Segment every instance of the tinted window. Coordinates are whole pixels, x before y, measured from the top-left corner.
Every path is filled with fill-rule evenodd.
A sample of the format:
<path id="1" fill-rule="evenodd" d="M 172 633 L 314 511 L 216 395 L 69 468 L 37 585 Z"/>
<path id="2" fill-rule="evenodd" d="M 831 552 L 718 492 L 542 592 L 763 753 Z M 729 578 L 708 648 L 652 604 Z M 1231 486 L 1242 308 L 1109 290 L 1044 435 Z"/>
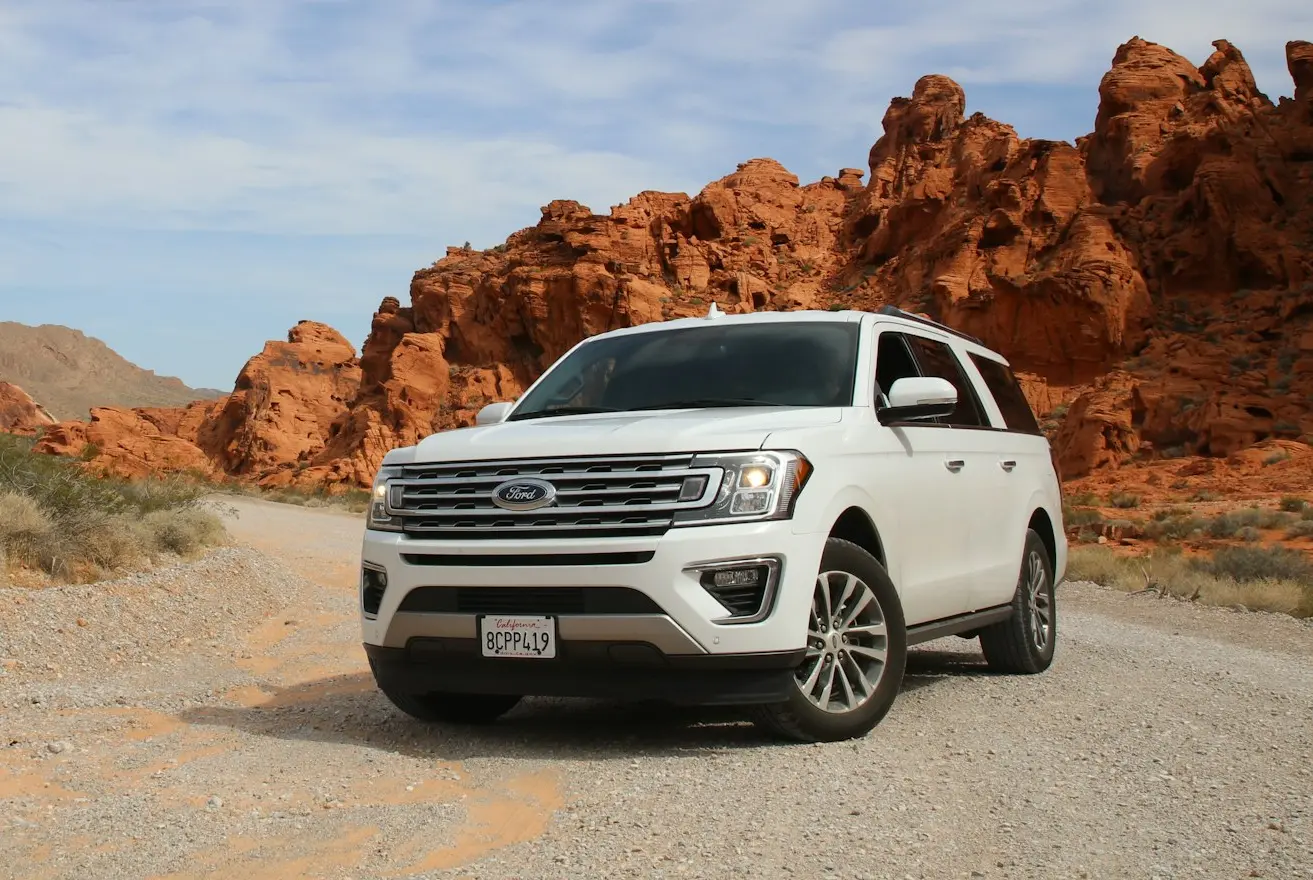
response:
<path id="1" fill-rule="evenodd" d="M 895 381 L 902 378 L 919 376 L 920 374 L 903 335 L 895 332 L 885 331 L 878 335 L 876 363 L 877 403 L 879 393 L 887 396 Z"/>
<path id="2" fill-rule="evenodd" d="M 958 401 L 954 413 L 940 420 L 947 424 L 967 426 L 987 426 L 989 422 L 984 417 L 973 387 L 963 371 L 960 363 L 950 347 L 945 343 L 918 336 L 909 336 L 909 340 L 914 348 L 918 361 L 925 375 L 947 379 L 957 389 Z"/>
<path id="3" fill-rule="evenodd" d="M 558 408 L 609 411 L 727 405 L 851 406 L 854 386 L 859 324 L 852 322 L 713 323 L 700 327 L 663 330 L 598 339 L 582 345 L 560 362 L 518 407 L 512 419 L 544 415 Z"/>
<path id="4" fill-rule="evenodd" d="M 1042 434 L 1034 414 L 1013 373 L 1007 365 L 991 359 L 970 354 L 972 361 L 981 374 L 987 387 L 1001 411 L 1006 425 L 1009 430 L 1030 434 Z"/>

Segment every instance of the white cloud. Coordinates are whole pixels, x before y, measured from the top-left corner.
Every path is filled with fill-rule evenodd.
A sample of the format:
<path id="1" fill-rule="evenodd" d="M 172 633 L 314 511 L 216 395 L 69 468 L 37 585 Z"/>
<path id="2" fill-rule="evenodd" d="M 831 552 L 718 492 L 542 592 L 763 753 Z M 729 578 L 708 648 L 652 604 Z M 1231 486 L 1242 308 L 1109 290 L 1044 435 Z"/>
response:
<path id="1" fill-rule="evenodd" d="M 270 233 L 392 233 L 463 230 L 459 237 L 489 243 L 537 219 L 536 207 L 555 197 L 576 198 L 601 211 L 645 188 L 693 190 L 753 155 L 851 156 L 838 164 L 861 166 L 889 97 L 907 94 L 922 73 L 947 72 L 971 87 L 1070 85 L 1093 91 L 1119 43 L 1137 33 L 1203 61 L 1215 37 L 1229 37 L 1246 53 L 1271 97 L 1291 92 L 1281 51 L 1288 36 L 1313 31 L 1313 10 L 1281 0 L 1254 0 L 1242 14 L 1216 0 L 1154 6 L 1141 1 L 1017 0 L 1005 5 L 953 0 L 890 7 L 853 0 L 723 0 L 602 0 L 435 3 L 399 0 L 382 5 L 331 0 L 154 3 L 143 0 L 11 0 L 0 13 L 0 180 L 2 216 L 76 219 L 116 227 L 237 229 Z M 804 179 L 836 168 L 795 168 Z"/>

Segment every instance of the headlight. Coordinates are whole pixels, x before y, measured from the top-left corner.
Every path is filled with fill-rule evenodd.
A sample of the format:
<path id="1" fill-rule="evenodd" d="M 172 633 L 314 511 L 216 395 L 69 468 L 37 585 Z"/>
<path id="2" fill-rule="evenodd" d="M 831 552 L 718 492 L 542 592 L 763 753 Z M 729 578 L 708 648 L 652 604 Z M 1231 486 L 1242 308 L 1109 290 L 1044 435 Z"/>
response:
<path id="1" fill-rule="evenodd" d="M 812 472 L 812 464 L 799 452 L 771 452 L 698 456 L 692 467 L 724 469 L 720 489 L 709 506 L 698 509 L 681 511 L 676 514 L 675 525 L 701 524 L 716 521 L 755 521 L 790 518 L 798 495 Z"/>
<path id="2" fill-rule="evenodd" d="M 396 467 L 384 467 L 379 470 L 372 487 L 370 503 L 367 516 L 367 528 L 376 530 L 401 531 L 401 520 L 388 516 L 387 509 L 388 480 L 401 476 L 401 469 Z"/>

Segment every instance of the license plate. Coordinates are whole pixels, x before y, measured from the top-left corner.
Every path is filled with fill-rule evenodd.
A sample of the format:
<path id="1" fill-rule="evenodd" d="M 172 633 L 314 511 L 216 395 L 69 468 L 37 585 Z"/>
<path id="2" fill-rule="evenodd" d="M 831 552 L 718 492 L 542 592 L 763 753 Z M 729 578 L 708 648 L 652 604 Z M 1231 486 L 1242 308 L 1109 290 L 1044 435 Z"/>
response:
<path id="1" fill-rule="evenodd" d="M 479 637 L 483 656 L 496 658 L 515 657 L 551 659 L 556 657 L 556 628 L 554 618 L 541 616 L 506 616 L 489 615 L 480 617 L 480 628 Z"/>

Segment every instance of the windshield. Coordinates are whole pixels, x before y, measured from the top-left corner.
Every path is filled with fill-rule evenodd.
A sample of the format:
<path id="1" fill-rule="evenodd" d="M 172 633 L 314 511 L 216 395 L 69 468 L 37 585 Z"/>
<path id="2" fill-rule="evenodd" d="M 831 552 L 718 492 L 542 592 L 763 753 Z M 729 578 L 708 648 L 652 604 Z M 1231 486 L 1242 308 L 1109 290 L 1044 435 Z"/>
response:
<path id="1" fill-rule="evenodd" d="M 799 321 L 774 323 L 713 325 L 616 336 L 589 342 L 574 350 L 519 404 L 511 420 L 577 413 L 720 406 L 848 406 L 852 400 L 859 326 L 856 322 Z"/>

